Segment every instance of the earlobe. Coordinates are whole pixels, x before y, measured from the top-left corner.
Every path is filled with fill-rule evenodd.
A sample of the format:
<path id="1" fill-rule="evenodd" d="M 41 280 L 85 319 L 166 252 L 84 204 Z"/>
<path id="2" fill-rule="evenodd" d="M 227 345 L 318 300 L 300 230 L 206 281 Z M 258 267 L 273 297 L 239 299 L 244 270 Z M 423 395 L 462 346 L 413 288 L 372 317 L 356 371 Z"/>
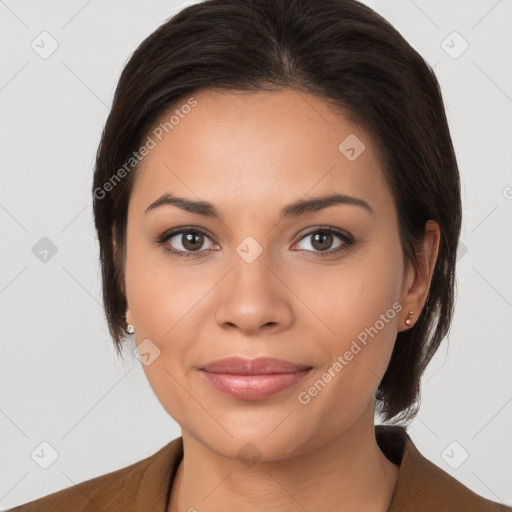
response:
<path id="1" fill-rule="evenodd" d="M 437 222 L 430 220 L 426 223 L 425 229 L 424 242 L 421 250 L 417 252 L 418 269 L 411 266 L 406 285 L 406 294 L 403 300 L 405 317 L 402 322 L 409 327 L 413 325 L 415 317 L 417 319 L 425 304 L 428 294 L 439 250 L 440 236 L 440 231 Z"/>
<path id="2" fill-rule="evenodd" d="M 126 334 L 130 335 L 134 334 L 135 330 L 133 325 L 133 321 L 131 313 L 128 309 L 125 315 L 125 323 L 126 321 L 125 330 Z"/>
<path id="3" fill-rule="evenodd" d="M 408 315 L 405 321 L 405 324 L 408 326 L 412 326 L 413 324 L 413 319 L 414 311 L 412 310 L 410 311 L 409 311 Z"/>

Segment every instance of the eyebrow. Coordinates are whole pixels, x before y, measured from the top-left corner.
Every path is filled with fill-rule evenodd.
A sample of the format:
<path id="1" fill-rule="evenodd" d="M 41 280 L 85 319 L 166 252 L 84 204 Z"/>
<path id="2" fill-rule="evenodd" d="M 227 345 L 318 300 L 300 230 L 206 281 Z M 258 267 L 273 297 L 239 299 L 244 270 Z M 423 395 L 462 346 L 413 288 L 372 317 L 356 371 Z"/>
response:
<path id="1" fill-rule="evenodd" d="M 293 218 L 301 216 L 307 213 L 313 213 L 332 206 L 339 205 L 349 205 L 361 207 L 373 215 L 374 211 L 368 203 L 362 199 L 339 193 L 334 193 L 326 195 L 315 197 L 308 199 L 301 199 L 291 204 L 284 207 L 281 211 L 281 215 L 285 218 Z M 147 207 L 145 214 L 155 209 L 164 205 L 172 205 L 192 213 L 209 218 L 215 218 L 221 220 L 222 216 L 212 203 L 205 201 L 198 201 L 176 196 L 166 193 Z"/>

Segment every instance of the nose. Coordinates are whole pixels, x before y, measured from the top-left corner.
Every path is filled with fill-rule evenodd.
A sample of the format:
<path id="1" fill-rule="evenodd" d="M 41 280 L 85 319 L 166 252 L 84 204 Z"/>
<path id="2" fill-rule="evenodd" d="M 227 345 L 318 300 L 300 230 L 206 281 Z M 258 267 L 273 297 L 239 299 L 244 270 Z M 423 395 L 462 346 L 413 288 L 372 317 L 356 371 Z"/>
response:
<path id="1" fill-rule="evenodd" d="M 269 265 L 265 252 L 250 264 L 237 256 L 233 260 L 233 267 L 217 287 L 215 320 L 223 329 L 238 330 L 247 335 L 275 333 L 289 328 L 293 321 L 292 294 L 289 287 L 284 283 L 279 271 Z"/>

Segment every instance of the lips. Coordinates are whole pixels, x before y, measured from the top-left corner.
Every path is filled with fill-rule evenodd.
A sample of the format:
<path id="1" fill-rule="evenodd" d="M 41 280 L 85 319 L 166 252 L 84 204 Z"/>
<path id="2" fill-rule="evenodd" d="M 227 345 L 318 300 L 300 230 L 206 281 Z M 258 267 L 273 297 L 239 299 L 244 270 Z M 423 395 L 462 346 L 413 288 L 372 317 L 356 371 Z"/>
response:
<path id="1" fill-rule="evenodd" d="M 270 358 L 259 358 L 251 360 L 238 357 L 231 357 L 207 364 L 200 369 L 206 380 L 215 390 L 229 397 L 248 401 L 265 399 L 290 387 L 304 379 L 312 371 L 312 367 L 294 363 L 285 360 Z"/>
<path id="2" fill-rule="evenodd" d="M 311 366 L 296 364 L 286 360 L 263 357 L 251 360 L 240 357 L 231 357 L 215 361 L 204 366 L 200 369 L 213 373 L 218 373 L 240 375 L 256 375 L 269 374 L 292 373 L 309 369 Z"/>

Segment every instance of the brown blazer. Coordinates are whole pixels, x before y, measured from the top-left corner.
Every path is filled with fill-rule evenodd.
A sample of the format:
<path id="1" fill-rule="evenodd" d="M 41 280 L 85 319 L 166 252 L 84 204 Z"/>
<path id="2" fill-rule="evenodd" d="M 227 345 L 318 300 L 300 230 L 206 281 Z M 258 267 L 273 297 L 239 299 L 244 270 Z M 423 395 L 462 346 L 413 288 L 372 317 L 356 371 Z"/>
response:
<path id="1" fill-rule="evenodd" d="M 129 466 L 91 479 L 11 509 L 6 512 L 166 512 L 172 480 L 183 455 L 182 437 L 178 437 L 152 455 Z M 403 427 L 377 425 L 375 429 L 377 441 L 384 454 L 393 462 L 400 465 L 398 481 L 388 512 L 512 512 L 512 508 L 480 497 L 455 479 L 422 456 Z"/>

